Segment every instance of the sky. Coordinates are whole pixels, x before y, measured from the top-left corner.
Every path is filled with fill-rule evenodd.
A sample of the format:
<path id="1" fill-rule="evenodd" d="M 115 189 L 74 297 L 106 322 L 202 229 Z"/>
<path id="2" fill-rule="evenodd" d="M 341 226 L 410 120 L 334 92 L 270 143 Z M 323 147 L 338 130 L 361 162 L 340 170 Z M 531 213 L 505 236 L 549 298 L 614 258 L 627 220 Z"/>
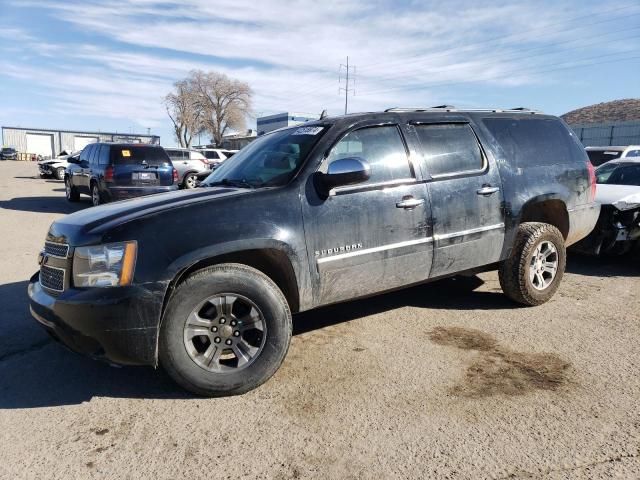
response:
<path id="1" fill-rule="evenodd" d="M 181 0 L 103 0 L 0 0 L 0 125 L 58 129 L 150 133 L 160 135 L 162 145 L 175 145 L 170 123 L 161 101 L 176 81 L 186 77 L 191 69 L 212 70 L 249 83 L 253 91 L 252 112 L 246 127 L 255 128 L 255 117 L 283 112 L 344 114 L 345 62 L 350 57 L 349 112 L 381 110 L 390 107 L 425 107 L 443 104 L 469 108 L 523 106 L 558 115 L 579 107 L 616 99 L 640 97 L 640 0 L 600 1 L 496 1 L 454 0 L 450 1 L 352 0 Z"/>

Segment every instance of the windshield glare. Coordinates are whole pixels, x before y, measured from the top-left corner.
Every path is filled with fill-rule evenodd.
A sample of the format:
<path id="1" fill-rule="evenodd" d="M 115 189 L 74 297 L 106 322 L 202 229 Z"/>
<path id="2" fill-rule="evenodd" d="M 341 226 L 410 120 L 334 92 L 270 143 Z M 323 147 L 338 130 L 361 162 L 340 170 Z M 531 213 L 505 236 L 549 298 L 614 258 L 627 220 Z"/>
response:
<path id="1" fill-rule="evenodd" d="M 203 187 L 226 183 L 224 182 L 242 184 L 248 187 L 275 186 L 282 186 L 289 182 L 302 165 L 313 147 L 326 131 L 328 127 L 320 126 L 300 126 L 271 133 L 257 139 L 227 160 L 202 182 Z"/>

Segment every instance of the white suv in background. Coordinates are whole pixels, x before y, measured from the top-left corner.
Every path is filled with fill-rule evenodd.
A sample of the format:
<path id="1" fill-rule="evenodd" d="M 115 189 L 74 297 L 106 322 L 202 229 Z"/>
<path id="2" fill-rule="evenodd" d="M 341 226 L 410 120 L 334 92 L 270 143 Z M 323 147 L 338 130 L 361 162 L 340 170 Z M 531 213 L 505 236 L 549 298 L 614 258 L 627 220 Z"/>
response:
<path id="1" fill-rule="evenodd" d="M 598 166 L 613 160 L 640 161 L 640 145 L 631 145 L 629 146 L 594 146 L 586 147 L 586 151 L 593 166 Z"/>
<path id="2" fill-rule="evenodd" d="M 180 188 L 191 189 L 196 187 L 198 183 L 198 179 L 202 179 L 211 173 L 209 162 L 202 152 L 193 149 L 181 148 L 165 148 L 165 150 L 178 173 L 178 183 Z"/>
<path id="3" fill-rule="evenodd" d="M 238 150 L 219 149 L 213 148 L 206 148 L 194 147 L 199 151 L 206 157 L 212 170 L 215 170 L 221 163 L 235 154 Z"/>

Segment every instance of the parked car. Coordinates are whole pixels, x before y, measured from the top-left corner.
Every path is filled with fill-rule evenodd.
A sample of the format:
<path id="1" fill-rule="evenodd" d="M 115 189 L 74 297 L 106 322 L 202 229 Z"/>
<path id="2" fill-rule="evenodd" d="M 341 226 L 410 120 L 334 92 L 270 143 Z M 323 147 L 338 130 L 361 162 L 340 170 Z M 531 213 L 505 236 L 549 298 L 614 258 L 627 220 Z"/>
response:
<path id="1" fill-rule="evenodd" d="M 197 148 L 207 159 L 209 162 L 210 169 L 214 170 L 220 166 L 223 162 L 239 151 L 237 150 L 217 149 L 213 148 Z"/>
<path id="2" fill-rule="evenodd" d="M 263 135 L 225 162 L 196 189 L 83 210 L 57 220 L 51 225 L 40 259 L 40 271 L 32 277 L 28 288 L 32 316 L 56 337 L 75 350 L 122 364 L 162 365 L 176 382 L 195 393 L 214 396 L 244 393 L 273 376 L 286 355 L 292 332 L 292 313 L 456 275 L 497 269 L 503 292 L 520 305 L 538 305 L 549 300 L 558 288 L 565 270 L 565 248 L 586 236 L 597 222 L 599 208 L 595 201 L 595 176 L 583 147 L 567 125 L 556 117 L 522 111 L 468 111 L 435 109 L 395 110 L 323 119 Z"/>
<path id="3" fill-rule="evenodd" d="M 631 161 L 640 161 L 640 145 L 631 145 L 629 146 L 602 146 L 586 147 L 587 153 L 592 164 L 596 167 L 613 160 L 618 160 L 623 159 Z"/>
<path id="4" fill-rule="evenodd" d="M 0 160 L 16 160 L 17 158 L 17 152 L 15 148 L 7 147 L 3 147 L 0 151 Z"/>
<path id="5" fill-rule="evenodd" d="M 83 149 L 77 161 L 69 162 L 64 179 L 67 199 L 72 202 L 78 201 L 80 194 L 90 195 L 94 206 L 111 201 L 176 190 L 178 177 L 177 172 L 163 148 L 159 146 L 142 144 L 124 144 L 92 143 Z"/>
<path id="6" fill-rule="evenodd" d="M 39 175 L 43 178 L 48 178 L 52 177 L 60 180 L 64 180 L 65 172 L 69 164 L 70 158 L 72 163 L 78 160 L 80 155 L 80 151 L 69 153 L 63 151 L 55 159 L 47 160 L 42 160 L 38 162 Z"/>
<path id="7" fill-rule="evenodd" d="M 640 162 L 636 161 L 616 160 L 604 164 L 595 171 L 598 183 L 596 199 L 602 206 L 599 218 L 595 228 L 589 235 L 573 247 L 578 251 L 589 254 L 623 254 L 640 247 Z"/>
<path id="8" fill-rule="evenodd" d="M 178 173 L 178 183 L 181 188 L 190 189 L 195 188 L 198 183 L 198 179 L 204 178 L 210 174 L 211 170 L 208 159 L 200 152 L 194 149 L 178 148 L 164 148 L 167 153 Z"/>

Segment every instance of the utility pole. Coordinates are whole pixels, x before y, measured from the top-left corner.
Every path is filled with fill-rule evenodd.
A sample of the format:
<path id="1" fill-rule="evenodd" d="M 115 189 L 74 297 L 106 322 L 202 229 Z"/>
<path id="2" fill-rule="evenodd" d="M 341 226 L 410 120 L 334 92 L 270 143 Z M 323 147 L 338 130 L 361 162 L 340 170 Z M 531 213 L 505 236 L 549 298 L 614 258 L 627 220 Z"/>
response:
<path id="1" fill-rule="evenodd" d="M 353 82 L 353 86 L 350 90 L 354 92 L 353 94 L 355 95 L 355 66 L 349 66 L 349 58 L 347 55 L 346 60 L 346 64 L 340 64 L 339 73 L 339 85 L 341 82 L 341 74 L 342 68 L 345 68 L 346 74 L 345 83 L 345 87 L 339 87 L 338 92 L 344 90 L 345 94 L 345 116 L 348 112 L 348 97 L 350 89 L 350 80 Z M 353 74 L 350 79 L 350 72 L 351 68 L 353 70 Z"/>

